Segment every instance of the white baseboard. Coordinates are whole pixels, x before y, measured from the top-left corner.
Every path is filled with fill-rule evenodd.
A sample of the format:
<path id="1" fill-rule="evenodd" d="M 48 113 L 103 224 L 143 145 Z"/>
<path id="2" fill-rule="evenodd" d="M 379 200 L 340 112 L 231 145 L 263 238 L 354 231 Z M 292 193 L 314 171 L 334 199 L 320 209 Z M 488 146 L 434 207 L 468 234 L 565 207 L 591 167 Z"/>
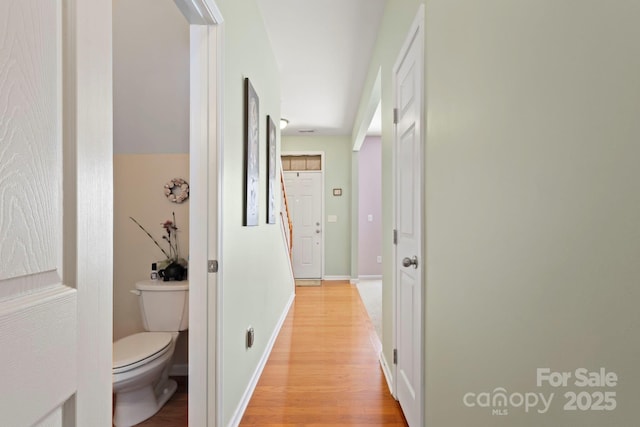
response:
<path id="1" fill-rule="evenodd" d="M 172 366 L 169 373 L 170 376 L 188 376 L 188 367 L 189 365 L 185 363 L 186 364 L 176 364 L 172 365 Z"/>
<path id="2" fill-rule="evenodd" d="M 350 278 L 350 284 L 355 285 L 359 283 L 359 279 L 357 278 Z"/>
<path id="3" fill-rule="evenodd" d="M 360 275 L 358 278 L 358 280 L 382 280 L 382 275 Z"/>
<path id="4" fill-rule="evenodd" d="M 379 352 L 379 359 L 382 370 L 386 380 L 387 385 L 392 396 L 396 397 L 395 395 L 395 391 L 393 388 L 393 376 L 390 368 L 387 362 L 383 351 Z"/>
<path id="5" fill-rule="evenodd" d="M 295 293 L 292 293 L 274 329 L 273 333 L 257 366 L 245 391 L 227 427 L 238 427 L 255 389 L 262 373 L 267 362 L 279 333 L 293 303 L 295 297 Z"/>
<path id="6" fill-rule="evenodd" d="M 323 280 L 328 281 L 338 281 L 351 280 L 351 277 L 349 276 L 337 276 L 339 275 L 333 276 L 325 275 L 323 279 Z"/>

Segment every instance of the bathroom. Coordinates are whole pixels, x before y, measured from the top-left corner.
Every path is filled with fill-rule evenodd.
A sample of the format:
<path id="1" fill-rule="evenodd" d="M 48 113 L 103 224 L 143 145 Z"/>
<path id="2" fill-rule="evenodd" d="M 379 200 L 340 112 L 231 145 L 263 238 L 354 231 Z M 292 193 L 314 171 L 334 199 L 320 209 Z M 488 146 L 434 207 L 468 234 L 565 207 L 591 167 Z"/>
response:
<path id="1" fill-rule="evenodd" d="M 132 291 L 138 281 L 149 279 L 152 264 L 167 258 L 153 241 L 129 217 L 135 218 L 157 241 L 164 250 L 169 251 L 168 243 L 162 238 L 166 231 L 161 225 L 168 220 L 175 220 L 179 256 L 188 261 L 189 235 L 189 199 L 177 204 L 165 196 L 165 186 L 174 178 L 189 179 L 189 25 L 172 0 L 139 0 L 135 1 L 113 0 L 113 11 L 114 199 L 114 250 L 113 341 L 144 330 L 137 296 Z M 170 376 L 186 377 L 188 370 L 188 331 L 182 331 L 177 340 Z"/>

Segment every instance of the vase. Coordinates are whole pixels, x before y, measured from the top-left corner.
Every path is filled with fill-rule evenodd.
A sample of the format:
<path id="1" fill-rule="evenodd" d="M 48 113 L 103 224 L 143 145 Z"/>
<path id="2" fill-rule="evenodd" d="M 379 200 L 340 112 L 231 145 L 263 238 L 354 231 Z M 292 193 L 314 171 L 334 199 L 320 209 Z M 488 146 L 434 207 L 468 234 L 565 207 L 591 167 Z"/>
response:
<path id="1" fill-rule="evenodd" d="M 165 281 L 181 281 L 186 279 L 186 269 L 180 264 L 176 261 L 173 261 L 163 269 L 158 271 L 158 275 Z"/>

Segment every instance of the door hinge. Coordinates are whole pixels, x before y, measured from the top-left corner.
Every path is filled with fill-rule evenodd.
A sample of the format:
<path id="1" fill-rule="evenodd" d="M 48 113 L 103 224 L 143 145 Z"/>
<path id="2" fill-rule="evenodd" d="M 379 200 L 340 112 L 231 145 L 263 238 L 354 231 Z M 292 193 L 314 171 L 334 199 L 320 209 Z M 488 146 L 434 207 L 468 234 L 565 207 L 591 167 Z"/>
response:
<path id="1" fill-rule="evenodd" d="M 208 272 L 211 273 L 217 273 L 218 271 L 218 261 L 216 260 L 208 260 Z"/>
<path id="2" fill-rule="evenodd" d="M 396 245 L 397 245 L 397 229 L 394 229 L 393 232 L 393 244 Z"/>
<path id="3" fill-rule="evenodd" d="M 393 122 L 394 124 L 398 124 L 398 109 L 396 108 L 394 108 L 393 113 Z"/>
<path id="4" fill-rule="evenodd" d="M 397 349 L 394 349 L 393 352 L 393 364 L 396 365 L 397 365 Z"/>

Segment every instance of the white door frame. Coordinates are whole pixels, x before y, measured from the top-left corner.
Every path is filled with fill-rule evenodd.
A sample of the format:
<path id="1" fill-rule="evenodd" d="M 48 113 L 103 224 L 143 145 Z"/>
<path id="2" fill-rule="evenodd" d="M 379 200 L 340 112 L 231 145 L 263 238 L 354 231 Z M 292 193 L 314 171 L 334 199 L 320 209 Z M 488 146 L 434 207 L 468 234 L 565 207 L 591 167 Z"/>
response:
<path id="1" fill-rule="evenodd" d="M 422 50 L 422 59 L 424 60 L 424 20 L 425 8 L 421 4 L 400 50 L 392 71 L 392 96 L 394 109 L 396 105 L 396 88 L 397 82 L 396 75 L 404 58 L 408 51 L 414 38 L 418 37 Z M 421 123 L 421 151 L 422 173 L 420 187 L 421 221 L 422 236 L 421 249 L 423 266 L 426 253 L 425 237 L 426 233 L 425 208 L 425 193 L 426 187 L 424 167 L 425 140 L 425 129 L 424 122 L 425 118 L 424 85 L 426 74 L 424 65 L 422 71 L 422 83 L 420 87 L 420 93 L 416 95 L 422 100 L 420 110 L 419 119 Z M 393 302 L 392 317 L 393 348 L 397 350 L 398 334 L 397 327 L 398 323 L 397 300 L 397 271 L 399 267 L 396 261 L 398 248 L 394 243 L 392 263 Z M 397 207 L 399 194 L 396 163 L 397 157 L 397 137 L 394 124 L 392 151 L 393 201 L 392 218 L 394 230 L 398 229 Z M 420 360 L 424 361 L 426 356 L 425 347 L 425 338 L 424 333 L 426 312 L 426 267 L 423 267 L 421 281 L 422 290 L 421 313 L 420 334 L 421 340 L 420 347 Z M 398 384 L 397 365 L 393 363 L 392 372 L 392 394 L 397 400 L 397 390 Z M 422 399 L 425 399 L 425 375 L 423 362 L 422 377 L 420 383 Z M 424 425 L 425 416 L 423 404 L 420 425 Z"/>
<path id="2" fill-rule="evenodd" d="M 112 55 L 112 2 L 104 0 L 63 0 L 63 23 L 67 36 L 64 41 L 64 166 L 65 252 L 64 267 L 65 280 L 76 283 L 78 294 L 78 377 L 76 398 L 64 404 L 64 426 L 106 426 L 111 424 L 112 362 L 113 202 Z M 215 275 L 206 274 L 209 241 L 207 213 L 218 214 L 214 233 L 220 229 L 221 167 L 217 167 L 222 145 L 222 74 L 223 18 L 214 0 L 174 0 L 190 24 L 192 69 L 191 74 L 190 177 L 192 193 L 190 216 L 190 302 L 191 334 L 190 346 L 189 418 L 191 426 L 217 425 L 217 404 L 221 395 L 216 375 L 220 365 L 216 354 L 220 335 L 215 328 L 210 341 L 207 323 L 219 328 L 218 292 Z M 210 175 L 218 182 L 214 188 L 208 185 Z M 209 170 L 211 158 L 215 160 Z M 222 253 L 216 244 L 217 254 Z"/>
<path id="3" fill-rule="evenodd" d="M 107 426 L 111 424 L 112 372 L 113 284 L 113 177 L 112 34 L 112 0 L 62 0 L 63 41 L 63 121 L 64 219 L 63 273 L 65 282 L 77 288 L 77 315 L 78 323 L 77 394 L 64 404 L 63 426 Z"/>
<path id="4" fill-rule="evenodd" d="M 324 280 L 325 276 L 325 261 L 326 257 L 325 252 L 325 239 L 326 231 L 325 208 L 325 155 L 324 151 L 282 151 L 280 155 L 283 156 L 315 156 L 319 155 L 321 158 L 321 215 L 322 220 L 321 223 L 322 227 L 321 240 L 321 279 Z M 282 171 L 286 173 L 290 171 Z"/>
<path id="5" fill-rule="evenodd" d="M 219 304 L 222 300 L 221 290 L 218 284 L 222 278 L 208 272 L 208 260 L 219 260 L 221 252 L 221 229 L 222 165 L 220 161 L 223 147 L 223 114 L 222 101 L 223 75 L 222 71 L 224 32 L 222 15 L 214 0 L 173 0 L 190 24 L 190 191 L 189 282 L 190 286 L 189 307 L 189 426 L 210 426 L 221 425 L 221 386 L 218 376 L 221 361 L 218 352 L 221 336 L 220 308 Z"/>

